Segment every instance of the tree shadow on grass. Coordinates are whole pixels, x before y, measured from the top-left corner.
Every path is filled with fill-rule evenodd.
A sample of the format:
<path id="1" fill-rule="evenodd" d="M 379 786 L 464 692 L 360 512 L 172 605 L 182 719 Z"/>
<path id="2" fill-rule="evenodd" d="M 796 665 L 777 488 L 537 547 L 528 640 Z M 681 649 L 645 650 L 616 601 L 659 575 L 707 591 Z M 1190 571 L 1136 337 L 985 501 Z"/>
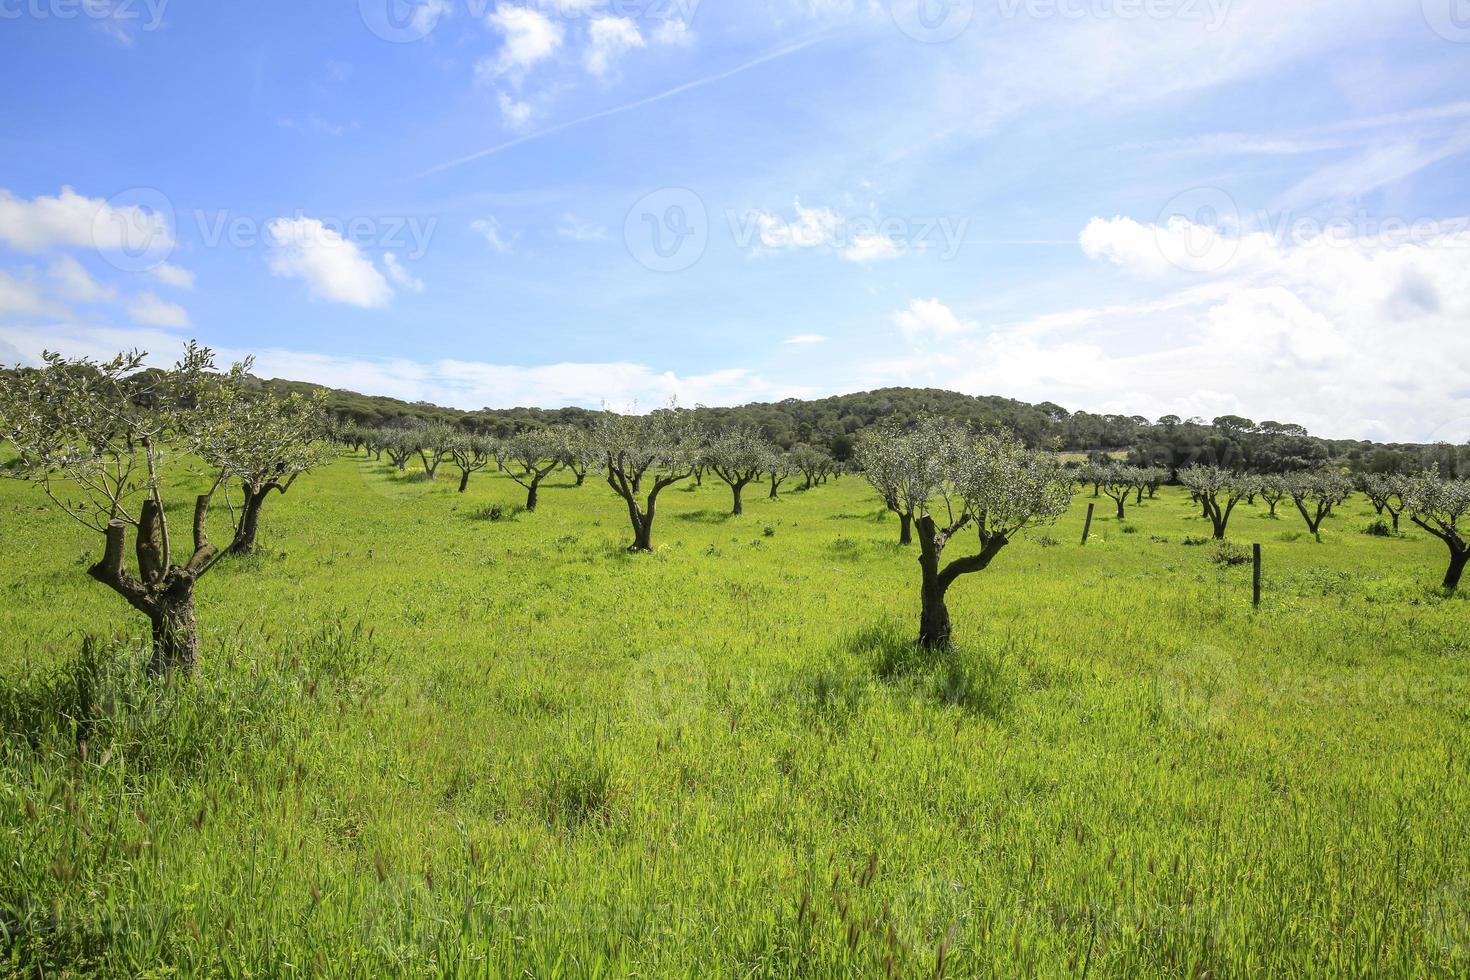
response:
<path id="1" fill-rule="evenodd" d="M 885 508 L 881 508 L 871 512 L 849 513 L 840 513 L 828 515 L 827 519 L 837 521 L 860 521 L 868 523 L 883 523 L 892 513 Z"/>
<path id="2" fill-rule="evenodd" d="M 677 520 L 696 523 L 715 524 L 722 524 L 730 520 L 734 515 L 727 511 L 718 511 L 705 509 L 676 515 Z"/>
<path id="3" fill-rule="evenodd" d="M 1015 677 L 995 655 L 959 644 L 946 651 L 927 648 L 917 642 L 912 627 L 896 619 L 887 619 L 860 630 L 846 640 L 849 651 L 868 663 L 878 680 L 896 687 L 907 688 L 938 703 L 953 705 L 969 714 L 994 720 L 1005 717 L 1012 707 L 1018 687 Z"/>

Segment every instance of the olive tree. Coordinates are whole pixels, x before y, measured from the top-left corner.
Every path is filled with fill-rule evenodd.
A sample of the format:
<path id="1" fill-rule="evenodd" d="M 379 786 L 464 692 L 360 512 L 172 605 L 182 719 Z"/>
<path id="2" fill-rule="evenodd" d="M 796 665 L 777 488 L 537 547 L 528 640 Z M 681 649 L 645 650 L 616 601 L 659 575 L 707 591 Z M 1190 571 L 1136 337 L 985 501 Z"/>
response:
<path id="1" fill-rule="evenodd" d="M 765 464 L 765 470 L 769 483 L 769 499 L 778 499 L 780 485 L 797 472 L 797 468 L 788 454 L 774 449 Z"/>
<path id="2" fill-rule="evenodd" d="M 1115 501 L 1117 511 L 1116 516 L 1119 521 L 1125 519 L 1125 506 L 1130 495 L 1137 489 L 1140 493 L 1144 484 L 1144 475 L 1137 467 L 1115 464 L 1100 469 L 1096 477 L 1103 493 Z"/>
<path id="3" fill-rule="evenodd" d="M 194 596 L 195 584 L 213 568 L 224 553 L 208 540 L 207 527 L 212 497 L 227 474 L 224 467 L 212 486 L 194 499 L 188 551 L 176 550 L 163 495 L 165 467 L 186 459 L 183 449 L 204 421 L 200 404 L 208 395 L 213 359 L 211 351 L 190 343 L 181 360 L 168 370 L 144 370 L 145 354 L 135 351 L 100 362 L 45 353 L 43 368 L 19 372 L 0 387 L 0 424 L 5 438 L 18 453 L 20 472 L 33 481 L 64 514 L 103 537 L 103 555 L 87 572 L 148 618 L 152 628 L 151 674 L 192 670 L 199 658 Z M 136 573 L 124 563 L 131 528 Z M 247 469 L 241 460 L 221 459 L 228 469 Z M 218 414 L 209 424 L 224 425 L 227 418 Z"/>
<path id="4" fill-rule="evenodd" d="M 443 422 L 435 420 L 422 423 L 409 430 L 414 449 L 422 463 L 426 477 L 430 481 L 434 480 L 439 466 L 451 457 L 451 448 L 459 433 L 455 428 Z"/>
<path id="5" fill-rule="evenodd" d="M 1277 506 L 1288 494 L 1288 484 L 1287 477 L 1279 474 L 1269 474 L 1259 477 L 1258 492 L 1268 505 L 1269 517 L 1277 518 Z"/>
<path id="6" fill-rule="evenodd" d="M 1460 525 L 1470 514 L 1470 481 L 1443 479 L 1435 472 L 1404 479 L 1401 484 L 1404 507 L 1414 524 L 1445 543 L 1450 552 L 1450 562 L 1442 583 L 1444 589 L 1452 592 L 1457 589 L 1465 568 L 1470 559 L 1470 534 Z"/>
<path id="7" fill-rule="evenodd" d="M 470 433 L 456 433 L 448 440 L 448 449 L 449 458 L 462 473 L 458 487 L 458 493 L 466 493 L 471 476 L 487 467 L 492 458 L 491 440 L 481 435 Z"/>
<path id="8" fill-rule="evenodd" d="M 1138 481 L 1135 503 L 1142 505 L 1146 491 L 1149 500 L 1154 499 L 1160 486 L 1169 478 L 1169 471 L 1161 467 L 1150 466 L 1138 468 Z"/>
<path id="9" fill-rule="evenodd" d="M 413 428 L 389 428 L 378 430 L 381 448 L 389 454 L 390 463 L 401 472 L 405 472 L 408 461 L 418 450 L 419 443 Z"/>
<path id="10" fill-rule="evenodd" d="M 598 451 L 599 465 L 609 485 L 627 505 L 633 533 L 629 552 L 652 552 L 652 534 L 658 495 L 667 487 L 690 477 L 703 451 L 703 432 L 690 411 L 671 406 L 642 416 L 604 413 L 593 430 L 592 437 Z"/>
<path id="11" fill-rule="evenodd" d="M 1403 494 L 1408 484 L 1404 477 L 1388 474 L 1365 474 L 1359 477 L 1356 486 L 1366 496 L 1380 516 L 1387 513 L 1391 520 L 1393 532 L 1398 533 L 1400 517 L 1405 505 Z"/>
<path id="12" fill-rule="evenodd" d="M 1212 522 L 1214 539 L 1223 541 L 1230 516 L 1237 505 L 1252 493 L 1256 485 L 1255 478 L 1247 474 L 1236 473 L 1213 465 L 1196 465 L 1180 471 L 1179 476 L 1180 481 L 1200 503 L 1205 517 Z"/>
<path id="13" fill-rule="evenodd" d="M 537 509 L 539 486 L 545 478 L 565 463 L 566 430 L 554 428 L 526 430 L 512 437 L 503 444 L 508 472 L 512 479 L 527 491 L 526 510 L 532 513 Z"/>
<path id="14" fill-rule="evenodd" d="M 879 494 L 887 508 L 898 516 L 900 523 L 899 544 L 912 544 L 912 526 L 915 515 L 934 492 L 936 474 L 921 443 L 941 422 L 928 416 L 922 416 L 916 428 L 907 428 L 895 420 L 885 420 L 861 432 L 854 447 L 854 456 L 867 480 Z"/>
<path id="15" fill-rule="evenodd" d="M 775 450 L 755 429 L 742 426 L 723 431 L 712 437 L 705 448 L 702 459 L 731 490 L 733 499 L 732 515 L 743 514 L 742 491 L 764 470 Z"/>
<path id="16" fill-rule="evenodd" d="M 946 602 L 947 591 L 960 576 L 984 570 L 1023 528 L 1052 523 L 1068 508 L 1075 488 L 1055 455 L 1027 449 L 1014 435 L 1002 429 L 974 436 L 961 424 L 931 418 L 921 420 L 910 443 L 919 482 L 928 484 L 933 490 L 916 508 L 915 528 L 920 548 L 921 596 L 919 643 L 929 648 L 947 649 L 951 642 L 951 624 Z M 973 531 L 973 544 L 964 554 L 942 564 L 943 552 L 962 532 Z"/>
<path id="17" fill-rule="evenodd" d="M 324 390 L 308 396 L 294 393 L 282 398 L 266 390 L 248 374 L 253 361 L 246 359 L 221 378 L 202 387 L 192 427 L 183 434 L 183 443 L 219 474 L 218 484 L 228 490 L 230 480 L 238 480 L 243 498 L 229 553 L 246 555 L 254 550 L 262 506 L 271 493 L 285 494 L 299 477 L 329 459 L 330 453 L 321 439 L 327 430 Z"/>
<path id="18" fill-rule="evenodd" d="M 833 462 L 827 454 L 806 444 L 801 444 L 794 447 L 789 454 L 791 461 L 804 478 L 803 489 L 810 489 L 829 472 Z"/>
<path id="19" fill-rule="evenodd" d="M 566 435 L 562 449 L 562 463 L 574 476 L 576 486 L 583 487 L 588 472 L 597 463 L 597 452 L 590 435 L 585 429 L 571 428 L 566 431 Z"/>
<path id="20" fill-rule="evenodd" d="M 1352 484 L 1345 475 L 1337 471 L 1325 469 L 1313 471 L 1302 471 L 1288 475 L 1285 482 L 1287 494 L 1291 497 L 1309 530 L 1317 540 L 1321 540 L 1321 526 L 1326 517 L 1351 494 Z"/>

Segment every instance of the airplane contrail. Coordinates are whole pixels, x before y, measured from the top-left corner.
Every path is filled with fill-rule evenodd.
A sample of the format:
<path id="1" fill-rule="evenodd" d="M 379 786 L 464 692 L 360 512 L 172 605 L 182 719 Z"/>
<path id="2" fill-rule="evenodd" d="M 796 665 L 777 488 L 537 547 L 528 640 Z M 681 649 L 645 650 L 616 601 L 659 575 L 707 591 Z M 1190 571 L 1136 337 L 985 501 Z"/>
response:
<path id="1" fill-rule="evenodd" d="M 662 92 L 622 105 L 603 110 L 555 125 L 435 166 L 420 173 L 419 178 L 431 176 L 499 153 L 505 150 L 597 120 L 636 109 L 733 76 L 763 64 L 786 56 L 812 46 L 825 39 L 824 34 L 765 53 L 750 61 L 716 74 L 687 82 Z"/>

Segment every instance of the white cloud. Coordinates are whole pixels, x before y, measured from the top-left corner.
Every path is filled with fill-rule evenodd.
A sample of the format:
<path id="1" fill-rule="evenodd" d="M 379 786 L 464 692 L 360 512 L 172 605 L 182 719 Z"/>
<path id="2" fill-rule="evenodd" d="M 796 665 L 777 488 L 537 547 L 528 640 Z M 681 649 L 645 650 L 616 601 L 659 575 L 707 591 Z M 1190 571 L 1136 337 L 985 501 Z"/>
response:
<path id="1" fill-rule="evenodd" d="M 534 116 L 534 107 L 527 101 L 518 99 L 505 92 L 498 92 L 497 97 L 498 106 L 507 125 L 514 129 L 520 130 L 527 128 Z"/>
<path id="2" fill-rule="evenodd" d="M 684 375 L 636 362 L 570 362 L 533 366 L 459 360 L 366 359 L 271 348 L 250 351 L 211 343 L 221 363 L 235 362 L 253 352 L 257 376 L 302 380 L 368 393 L 470 409 L 524 405 L 600 407 L 604 403 L 620 409 L 657 407 L 675 397 L 681 405 L 734 405 L 754 399 L 770 401 L 816 394 L 812 389 L 774 383 L 744 368 L 729 368 Z M 36 363 L 43 349 L 59 350 L 71 356 L 107 357 L 132 346 L 152 351 L 160 364 L 179 348 L 178 338 L 158 330 L 139 329 L 127 330 L 64 324 L 26 327 L 0 326 L 0 352 L 14 350 L 22 362 Z"/>
<path id="3" fill-rule="evenodd" d="M 272 248 L 267 260 L 270 269 L 276 276 L 301 279 L 307 283 L 313 296 L 329 301 L 369 308 L 384 306 L 393 298 L 393 290 L 369 258 L 364 255 L 355 243 L 343 239 L 340 233 L 314 218 L 277 218 L 266 227 Z"/>
<path id="4" fill-rule="evenodd" d="M 556 233 L 561 237 L 581 242 L 588 242 L 606 240 L 608 236 L 608 231 L 606 227 L 582 221 L 573 214 L 565 213 Z"/>
<path id="5" fill-rule="evenodd" d="M 169 263 L 165 262 L 152 268 L 149 272 L 151 276 L 166 285 L 181 289 L 190 290 L 194 288 L 195 282 L 195 274 L 191 271 Z"/>
<path id="6" fill-rule="evenodd" d="M 631 19 L 624 17 L 600 16 L 592 19 L 589 28 L 589 46 L 584 55 L 583 63 L 587 70 L 594 75 L 601 77 L 608 73 L 614 61 L 628 51 L 645 47 L 645 42 L 637 26 Z"/>
<path id="7" fill-rule="evenodd" d="M 795 216 L 789 220 L 770 212 L 757 210 L 745 213 L 744 220 L 748 223 L 752 222 L 760 245 L 767 249 L 802 248 L 813 248 L 832 245 L 839 240 L 844 220 L 842 216 L 830 208 L 806 208 L 796 199 L 794 203 Z"/>
<path id="8" fill-rule="evenodd" d="M 64 315 L 66 311 L 61 307 L 47 301 L 38 286 L 33 282 L 15 277 L 0 269 L 0 317 L 7 317 L 15 315 L 28 316 L 55 316 Z"/>
<path id="9" fill-rule="evenodd" d="M 565 29 L 542 13 L 528 8 L 506 3 L 499 6 L 486 16 L 486 23 L 505 38 L 496 59 L 482 61 L 476 70 L 482 77 L 510 76 L 515 81 L 536 64 L 554 55 L 564 41 Z"/>
<path id="10" fill-rule="evenodd" d="M 680 19 L 670 19 L 662 22 L 654 31 L 653 38 L 656 43 L 665 45 L 682 46 L 692 45 L 695 39 L 694 32 L 690 30 L 686 22 Z"/>
<path id="11" fill-rule="evenodd" d="M 116 298 L 117 293 L 114 288 L 97 283 L 77 259 L 69 255 L 63 255 L 53 262 L 49 270 L 49 275 L 61 296 L 71 302 L 92 304 L 111 301 Z"/>
<path id="12" fill-rule="evenodd" d="M 950 338 L 971 332 L 976 328 L 976 324 L 961 319 L 947 306 L 937 299 L 916 299 L 911 301 L 908 307 L 893 314 L 893 321 L 906 336 L 912 340 L 927 338 Z"/>
<path id="13" fill-rule="evenodd" d="M 606 6 L 608 0 L 536 0 L 536 5 L 562 17 L 574 17 L 588 15 Z"/>
<path id="14" fill-rule="evenodd" d="M 425 288 L 422 279 L 415 276 L 400 263 L 396 255 L 392 252 L 385 252 L 383 258 L 388 277 L 397 285 L 412 292 L 421 293 Z"/>
<path id="15" fill-rule="evenodd" d="M 482 237 L 496 251 L 502 254 L 508 254 L 512 249 L 514 238 L 507 240 L 502 234 L 498 221 L 493 216 L 471 222 L 470 228 Z"/>
<path id="16" fill-rule="evenodd" d="M 893 318 L 915 344 L 913 357 L 875 361 L 867 367 L 868 384 L 910 383 L 1059 403 L 1101 412 L 1212 417 L 1227 413 L 1301 423 L 1320 435 L 1395 440 L 1427 439 L 1470 417 L 1470 393 L 1462 373 L 1470 352 L 1470 230 L 1440 232 L 1404 243 L 1366 235 L 1280 244 L 1257 232 L 1235 243 L 1236 258 L 1219 270 L 1185 273 L 1187 288 L 1166 280 L 1164 292 L 1133 303 L 1067 310 L 1014 324 L 980 325 L 961 320 L 937 300 L 918 300 Z M 1118 225 L 1124 232 L 1121 244 L 1096 233 L 1124 269 L 1155 266 L 1145 247 L 1129 245 L 1130 237 L 1172 234 L 1167 227 Z"/>
<path id="17" fill-rule="evenodd" d="M 877 223 L 871 218 L 851 219 L 829 207 L 804 207 L 797 198 L 794 202 L 794 216 L 789 219 L 764 210 L 730 213 L 730 219 L 738 244 L 755 247 L 757 252 L 790 249 L 825 249 L 860 264 L 897 257 L 903 252 L 898 243 L 877 229 Z"/>
<path id="18" fill-rule="evenodd" d="M 136 322 L 145 325 L 172 328 L 185 328 L 191 324 L 186 310 L 181 306 L 161 300 L 154 293 L 149 292 L 138 295 L 128 305 L 129 316 Z"/>
<path id="19" fill-rule="evenodd" d="M 173 244 L 172 231 L 165 215 L 136 205 L 117 207 L 102 199 L 90 199 L 65 185 L 57 196 L 39 196 L 29 201 L 17 197 L 7 190 L 0 188 L 0 241 L 17 250 L 37 253 L 53 247 L 87 247 L 105 251 L 125 250 L 135 254 Z"/>
<path id="20" fill-rule="evenodd" d="M 857 233 L 851 242 L 843 251 L 843 257 L 849 261 L 863 263 L 894 258 L 900 255 L 900 250 L 892 239 L 879 233 Z"/>
<path id="21" fill-rule="evenodd" d="M 788 345 L 803 345 L 818 344 L 826 342 L 829 338 L 827 336 L 815 334 L 803 334 L 788 338 L 782 342 Z"/>

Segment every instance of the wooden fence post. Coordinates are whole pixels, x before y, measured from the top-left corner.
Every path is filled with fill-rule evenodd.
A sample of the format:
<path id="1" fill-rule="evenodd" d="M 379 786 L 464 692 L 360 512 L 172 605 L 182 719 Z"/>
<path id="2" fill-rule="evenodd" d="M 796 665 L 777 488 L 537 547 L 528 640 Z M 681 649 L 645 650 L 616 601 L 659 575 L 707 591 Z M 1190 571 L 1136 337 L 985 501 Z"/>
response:
<path id="1" fill-rule="evenodd" d="M 1253 547 L 1253 608 L 1259 608 L 1261 601 L 1262 579 L 1262 551 L 1260 543 L 1255 543 Z"/>
<path id="2" fill-rule="evenodd" d="M 1090 528 L 1093 518 L 1095 505 L 1089 501 L 1085 523 L 1081 543 L 1084 547 L 1090 533 Z"/>

